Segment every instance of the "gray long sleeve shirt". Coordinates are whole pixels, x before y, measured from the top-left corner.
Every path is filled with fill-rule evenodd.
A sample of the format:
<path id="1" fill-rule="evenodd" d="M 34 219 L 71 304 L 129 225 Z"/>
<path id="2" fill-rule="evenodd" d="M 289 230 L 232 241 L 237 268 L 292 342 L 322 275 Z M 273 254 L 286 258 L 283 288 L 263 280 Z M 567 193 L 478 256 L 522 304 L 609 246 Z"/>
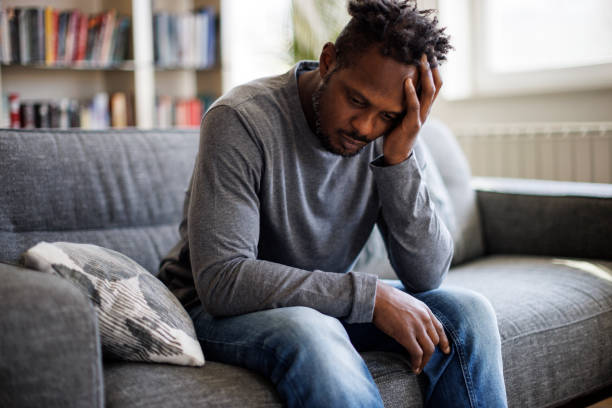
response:
<path id="1" fill-rule="evenodd" d="M 407 290 L 415 292 L 436 288 L 444 278 L 452 257 L 452 240 L 445 226 L 436 214 L 421 175 L 418 150 L 402 163 L 392 166 L 382 166 L 382 137 L 366 146 L 358 155 L 348 158 L 328 152 L 309 128 L 300 103 L 297 82 L 298 73 L 317 68 L 314 62 L 302 62 L 286 74 L 258 80 L 234 89 L 215 103 L 202 122 L 199 151 L 184 208 L 184 219 L 180 226 L 181 239 L 162 262 L 160 277 L 187 308 L 201 301 L 208 313 L 217 316 L 229 316 L 277 307 L 306 306 L 351 323 L 372 321 L 377 276 L 351 270 L 374 225 L 378 223 L 387 247 L 391 263 Z"/>

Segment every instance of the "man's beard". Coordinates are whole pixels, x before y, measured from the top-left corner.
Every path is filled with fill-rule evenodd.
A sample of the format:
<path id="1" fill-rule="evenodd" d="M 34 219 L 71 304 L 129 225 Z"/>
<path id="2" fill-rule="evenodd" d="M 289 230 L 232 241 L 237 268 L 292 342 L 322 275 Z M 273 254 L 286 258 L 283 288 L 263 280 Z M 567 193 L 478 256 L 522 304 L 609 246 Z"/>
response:
<path id="1" fill-rule="evenodd" d="M 332 75 L 336 72 L 337 68 L 324 77 L 322 82 L 319 86 L 313 93 L 312 100 L 313 108 L 315 115 L 315 133 L 324 148 L 332 153 L 345 157 L 351 157 L 356 155 L 361 152 L 362 148 L 354 152 L 348 152 L 334 148 L 331 142 L 331 138 L 329 134 L 323 132 L 321 124 L 321 117 L 320 113 L 321 105 L 321 97 L 324 91 L 328 87 L 328 83 Z M 354 139 L 365 141 L 361 138 L 356 135 L 351 135 Z"/>

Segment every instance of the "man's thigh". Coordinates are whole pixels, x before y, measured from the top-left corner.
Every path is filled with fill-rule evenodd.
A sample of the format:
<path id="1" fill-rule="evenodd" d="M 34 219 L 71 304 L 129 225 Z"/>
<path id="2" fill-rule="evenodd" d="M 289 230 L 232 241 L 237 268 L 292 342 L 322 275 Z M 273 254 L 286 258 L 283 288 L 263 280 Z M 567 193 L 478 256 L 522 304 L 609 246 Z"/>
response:
<path id="1" fill-rule="evenodd" d="M 320 350 L 332 350 L 342 348 L 350 344 L 347 334 L 338 320 L 306 307 L 290 307 L 266 310 L 229 317 L 216 318 L 211 316 L 199 306 L 190 310 L 189 313 L 194 323 L 196 334 L 202 346 L 207 359 L 243 366 L 258 368 L 278 359 L 282 359 L 295 353 L 297 349 Z M 338 353 L 347 352 L 338 349 Z"/>

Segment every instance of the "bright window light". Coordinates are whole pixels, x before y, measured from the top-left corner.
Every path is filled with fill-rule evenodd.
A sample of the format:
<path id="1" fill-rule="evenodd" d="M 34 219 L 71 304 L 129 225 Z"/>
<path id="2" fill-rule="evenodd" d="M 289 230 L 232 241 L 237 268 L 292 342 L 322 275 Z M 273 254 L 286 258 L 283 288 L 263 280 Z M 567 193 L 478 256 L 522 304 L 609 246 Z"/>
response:
<path id="1" fill-rule="evenodd" d="M 577 67 L 612 62 L 612 0 L 537 0 L 485 0 L 485 53 L 489 70 L 498 73 L 503 73 Z"/>

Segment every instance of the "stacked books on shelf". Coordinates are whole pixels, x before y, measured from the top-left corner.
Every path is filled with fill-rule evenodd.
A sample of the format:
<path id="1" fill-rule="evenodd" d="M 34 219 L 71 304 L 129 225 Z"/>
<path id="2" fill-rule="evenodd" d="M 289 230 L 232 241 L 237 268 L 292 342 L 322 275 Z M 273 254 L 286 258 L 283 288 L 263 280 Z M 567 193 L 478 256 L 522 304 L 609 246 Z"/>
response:
<path id="1" fill-rule="evenodd" d="M 165 95 L 156 97 L 156 127 L 162 129 L 173 127 L 180 127 L 184 128 L 193 127 L 199 127 L 203 114 L 212 104 L 214 100 L 214 96 L 202 94 L 195 98 L 175 98 Z"/>
<path id="2" fill-rule="evenodd" d="M 153 17 L 154 37 L 154 57 L 156 65 L 163 68 L 182 67 L 201 69 L 211 68 L 215 63 L 216 57 L 216 16 L 213 8 L 201 8 L 192 13 L 173 14 L 166 12 L 155 13 Z"/>
<path id="3" fill-rule="evenodd" d="M 121 128 L 134 126 L 134 100 L 133 95 L 127 95 L 123 92 L 117 92 L 110 95 L 104 92 L 99 92 L 92 99 L 83 101 L 67 98 L 63 98 L 56 100 L 21 100 L 17 92 L 5 96 L 4 105 L 10 107 L 6 111 L 8 116 L 0 119 L 0 127 L 6 127 L 27 129 L 44 128 L 53 128 L 64 129 L 71 128 L 94 129 Z M 156 101 L 156 120 L 154 127 L 162 129 L 177 127 L 187 128 L 192 127 L 199 127 L 203 114 L 212 104 L 215 98 L 211 95 L 204 94 L 194 98 L 175 98 L 168 96 L 157 96 Z"/>
<path id="4" fill-rule="evenodd" d="M 19 95 L 15 93 L 10 94 L 5 100 L 5 106 L 9 106 L 7 118 L 2 118 L 2 123 L 8 123 L 10 128 L 22 128 L 26 129 L 43 128 L 56 128 L 63 129 L 72 128 L 95 129 L 105 129 L 111 127 L 120 128 L 130 126 L 134 126 L 133 99 L 122 92 L 113 93 L 110 97 L 107 93 L 99 92 L 91 100 L 81 101 L 75 99 L 63 98 L 56 100 L 26 100 L 20 101 Z"/>
<path id="5" fill-rule="evenodd" d="M 130 36 L 130 18 L 118 14 L 115 10 L 89 15 L 77 10 L 68 10 L 60 11 L 51 7 L 11 7 L 0 10 L 0 61 L 4 64 L 40 65 L 53 66 L 81 66 L 106 67 L 119 64 L 127 59 Z"/>

